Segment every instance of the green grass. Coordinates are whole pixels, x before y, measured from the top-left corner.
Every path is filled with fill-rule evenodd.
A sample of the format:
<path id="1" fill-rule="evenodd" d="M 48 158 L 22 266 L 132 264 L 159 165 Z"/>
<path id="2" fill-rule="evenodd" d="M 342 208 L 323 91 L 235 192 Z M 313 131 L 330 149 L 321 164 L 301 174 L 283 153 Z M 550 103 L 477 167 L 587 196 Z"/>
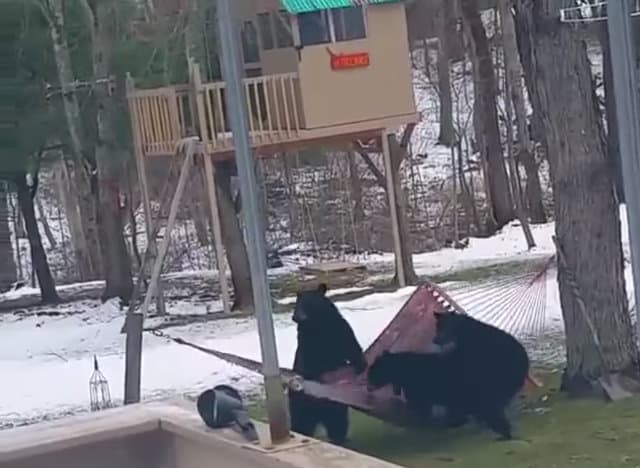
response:
<path id="1" fill-rule="evenodd" d="M 632 398 L 616 403 L 608 403 L 592 400 L 569 400 L 556 391 L 557 384 L 547 376 L 543 380 L 554 382 L 542 392 L 527 399 L 523 410 L 514 420 L 515 434 L 518 440 L 506 442 L 497 441 L 494 434 L 473 424 L 457 430 L 411 430 L 396 427 L 352 411 L 349 448 L 411 468 L 555 468 L 576 467 L 585 468 L 640 467 L 640 398 Z M 257 405 L 252 408 L 253 417 L 264 418 L 264 411 Z"/>

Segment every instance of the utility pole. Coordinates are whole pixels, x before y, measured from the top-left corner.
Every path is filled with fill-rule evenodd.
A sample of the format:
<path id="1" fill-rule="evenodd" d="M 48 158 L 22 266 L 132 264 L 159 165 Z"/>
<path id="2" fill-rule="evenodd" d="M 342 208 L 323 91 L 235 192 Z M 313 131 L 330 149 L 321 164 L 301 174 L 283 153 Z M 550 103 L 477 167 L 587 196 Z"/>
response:
<path id="1" fill-rule="evenodd" d="M 240 46 L 241 42 L 236 20 L 232 12 L 230 0 L 218 0 L 216 12 L 219 32 L 222 73 L 226 86 L 225 99 L 230 118 L 230 124 L 232 132 L 242 200 L 242 210 L 246 225 L 250 268 L 253 290 L 253 296 L 260 340 L 263 372 L 271 437 L 271 443 L 276 444 L 285 442 L 290 438 L 288 416 L 278 361 L 272 314 L 271 299 L 267 274 L 264 230 L 258 214 L 257 186 L 249 137 L 248 127 L 247 104 L 244 91 Z"/>
<path id="2" fill-rule="evenodd" d="M 640 323 L 638 309 L 640 305 L 640 189 L 638 182 L 640 178 L 640 115 L 638 111 L 638 87 L 635 53 L 632 36 L 630 0 L 609 0 L 607 4 L 607 18 L 609 37 L 609 44 L 612 63 L 612 70 L 617 112 L 621 159 L 623 171 L 623 183 L 625 195 L 634 285 L 634 292 L 636 308 L 636 327 L 640 338 Z"/>

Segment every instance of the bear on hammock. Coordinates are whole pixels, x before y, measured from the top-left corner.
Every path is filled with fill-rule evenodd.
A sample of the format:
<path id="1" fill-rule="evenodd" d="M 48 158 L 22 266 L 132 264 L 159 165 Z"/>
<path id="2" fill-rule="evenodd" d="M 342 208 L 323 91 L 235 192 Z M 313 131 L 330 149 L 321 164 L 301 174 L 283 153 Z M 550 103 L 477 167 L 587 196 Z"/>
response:
<path id="1" fill-rule="evenodd" d="M 298 292 L 292 320 L 297 324 L 297 347 L 293 367 L 293 371 L 305 379 L 319 381 L 323 374 L 349 365 L 353 366 L 357 374 L 363 373 L 367 366 L 363 351 L 350 325 L 342 316 L 333 302 L 326 296 L 327 286 L 323 283 L 316 289 Z M 317 426 L 321 424 L 325 427 L 329 440 L 335 444 L 342 445 L 346 442 L 349 423 L 347 406 L 330 401 L 317 399 L 300 392 L 289 391 L 289 401 L 292 431 L 312 437 Z"/>
<path id="2" fill-rule="evenodd" d="M 529 368 L 529 359 L 525 349 L 513 336 L 497 328 L 461 314 L 445 313 L 436 315 L 436 337 L 433 343 L 442 351 L 429 353 L 384 353 L 378 357 L 369 370 L 368 377 L 369 388 L 373 389 L 392 384 L 396 393 L 402 391 L 408 404 L 422 416 L 428 419 L 434 405 L 444 406 L 447 411 L 449 426 L 462 425 L 470 414 L 506 439 L 512 439 L 511 426 L 505 414 L 505 409 L 524 384 Z"/>

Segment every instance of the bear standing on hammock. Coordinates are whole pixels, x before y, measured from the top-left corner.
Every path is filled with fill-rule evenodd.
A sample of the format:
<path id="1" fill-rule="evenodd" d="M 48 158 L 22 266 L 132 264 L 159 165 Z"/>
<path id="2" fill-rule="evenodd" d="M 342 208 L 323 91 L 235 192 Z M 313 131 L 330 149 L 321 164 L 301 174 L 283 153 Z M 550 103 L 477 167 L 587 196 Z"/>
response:
<path id="1" fill-rule="evenodd" d="M 308 380 L 319 381 L 322 375 L 348 365 L 352 365 L 358 375 L 366 369 L 367 364 L 362 350 L 349 323 L 342 317 L 334 303 L 326 296 L 327 286 L 322 284 L 316 289 L 298 292 L 292 320 L 297 324 L 297 346 L 293 368 L 294 372 Z M 346 442 L 349 423 L 347 406 L 333 402 L 314 398 L 303 393 L 289 391 L 289 402 L 291 418 L 291 429 L 295 432 L 312 437 L 318 424 L 322 424 L 325 428 L 330 442 L 341 446 Z"/>

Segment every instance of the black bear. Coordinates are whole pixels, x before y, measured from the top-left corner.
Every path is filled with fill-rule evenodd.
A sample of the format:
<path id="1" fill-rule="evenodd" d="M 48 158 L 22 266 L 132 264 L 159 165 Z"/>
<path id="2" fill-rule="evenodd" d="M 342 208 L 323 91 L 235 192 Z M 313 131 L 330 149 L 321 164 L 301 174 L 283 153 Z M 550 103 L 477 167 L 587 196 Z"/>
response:
<path id="1" fill-rule="evenodd" d="M 469 414 L 486 424 L 505 439 L 512 439 L 511 426 L 505 414 L 505 408 L 523 386 L 529 370 L 529 359 L 525 349 L 513 336 L 497 328 L 461 314 L 444 313 L 436 315 L 436 336 L 433 343 L 443 351 L 431 354 L 409 353 L 388 353 L 380 357 L 369 370 L 369 380 L 372 387 L 381 386 L 385 379 L 385 368 L 391 373 L 386 379 L 396 387 L 402 387 L 406 400 L 414 407 L 425 413 L 434 404 L 446 406 L 450 425 L 461 425 Z"/>
<path id="2" fill-rule="evenodd" d="M 392 385 L 395 396 L 403 395 L 409 406 L 423 422 L 431 422 L 434 418 L 433 410 L 436 405 L 444 407 L 446 411 L 446 422 L 451 426 L 462 425 L 466 420 L 466 415 L 462 413 L 456 414 L 458 398 L 454 395 L 455 387 L 450 374 L 447 354 L 406 352 L 393 353 L 385 350 L 374 362 L 367 373 L 368 389 L 372 391 L 387 385 Z"/>
<path id="3" fill-rule="evenodd" d="M 318 381 L 323 374 L 349 365 L 353 366 L 358 375 L 366 369 L 367 365 L 362 349 L 349 323 L 343 318 L 335 305 L 326 295 L 327 287 L 323 283 L 316 289 L 298 292 L 292 320 L 297 324 L 297 346 L 293 368 L 296 373 L 305 379 Z M 329 440 L 334 444 L 345 445 L 349 426 L 348 409 L 345 405 L 325 400 L 320 400 L 298 392 L 289 391 L 289 400 L 292 431 L 312 437 L 317 426 L 321 424 L 325 427 Z"/>

